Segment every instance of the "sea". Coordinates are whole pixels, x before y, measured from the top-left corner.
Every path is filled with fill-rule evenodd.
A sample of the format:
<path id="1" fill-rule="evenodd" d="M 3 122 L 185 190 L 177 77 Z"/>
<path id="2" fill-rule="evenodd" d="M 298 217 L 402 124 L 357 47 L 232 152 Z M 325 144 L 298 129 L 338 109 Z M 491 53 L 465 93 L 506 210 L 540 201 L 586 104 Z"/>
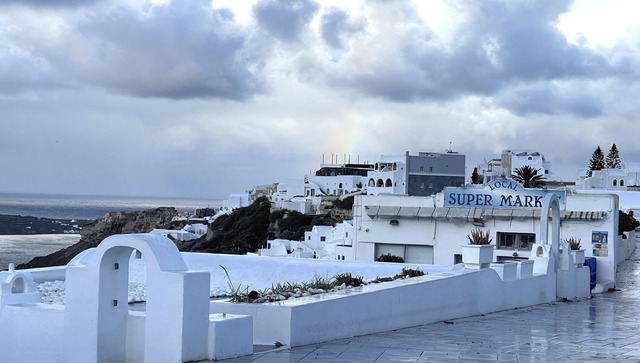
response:
<path id="1" fill-rule="evenodd" d="M 122 211 L 126 212 L 137 211 L 160 207 L 174 207 L 179 212 L 189 212 L 193 213 L 196 208 L 218 208 L 222 206 L 222 200 L 218 199 L 194 198 L 135 197 L 105 196 L 70 195 L 0 193 L 0 214 L 29 216 L 54 219 L 88 220 L 101 218 L 110 212 Z M 40 235 L 0 236 L 0 271 L 5 270 L 11 262 L 18 264 L 27 262 L 34 257 L 46 255 L 79 242 L 80 234 L 65 234 L 61 235 L 45 234 Z"/>

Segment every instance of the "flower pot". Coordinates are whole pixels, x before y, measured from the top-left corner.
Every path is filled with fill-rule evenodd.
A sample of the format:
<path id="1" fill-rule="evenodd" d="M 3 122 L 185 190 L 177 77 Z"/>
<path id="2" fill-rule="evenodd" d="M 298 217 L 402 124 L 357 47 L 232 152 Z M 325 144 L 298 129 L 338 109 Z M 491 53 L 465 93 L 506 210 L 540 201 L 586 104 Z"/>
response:
<path id="1" fill-rule="evenodd" d="M 466 244 L 462 246 L 462 259 L 466 269 L 475 269 L 488 268 L 493 260 L 493 255 L 494 245 L 489 244 L 487 245 L 476 245 Z"/>

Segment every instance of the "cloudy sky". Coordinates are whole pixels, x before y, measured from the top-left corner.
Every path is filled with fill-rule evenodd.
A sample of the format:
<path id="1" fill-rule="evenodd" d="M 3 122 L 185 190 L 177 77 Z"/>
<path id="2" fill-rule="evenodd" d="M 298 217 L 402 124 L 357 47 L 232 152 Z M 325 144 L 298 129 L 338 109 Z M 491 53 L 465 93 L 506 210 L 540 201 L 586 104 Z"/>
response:
<path id="1" fill-rule="evenodd" d="M 585 167 L 598 144 L 606 152 L 615 142 L 624 161 L 640 162 L 640 4 L 635 0 L 482 0 L 351 1 L 227 0 L 2 0 L 0 4 L 0 192 L 203 197 L 222 198 L 255 185 L 302 177 L 337 154 L 341 163 L 347 154 L 352 162 L 374 161 L 381 156 L 451 149 L 467 155 L 468 174 L 481 161 L 499 156 L 501 149 L 540 148 L 560 178 L 574 180 L 577 169 Z"/>

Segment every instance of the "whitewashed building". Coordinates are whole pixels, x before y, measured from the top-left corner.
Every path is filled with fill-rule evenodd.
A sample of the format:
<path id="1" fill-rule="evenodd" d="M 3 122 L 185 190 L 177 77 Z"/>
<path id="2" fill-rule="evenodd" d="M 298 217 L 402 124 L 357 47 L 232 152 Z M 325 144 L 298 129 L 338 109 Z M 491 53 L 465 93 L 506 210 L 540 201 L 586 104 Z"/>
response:
<path id="1" fill-rule="evenodd" d="M 228 199 L 223 201 L 223 209 L 230 211 L 239 208 L 249 206 L 252 201 L 249 192 L 243 193 L 234 193 L 229 195 Z"/>
<path id="2" fill-rule="evenodd" d="M 401 194 L 419 196 L 431 195 L 441 191 L 448 186 L 459 186 L 465 184 L 465 155 L 449 151 L 445 153 L 427 152 L 421 152 L 417 155 L 410 155 L 408 151 L 403 155 L 382 155 L 379 161 L 374 166 L 374 170 L 368 172 L 367 193 L 372 195 L 385 194 Z"/>
<path id="3" fill-rule="evenodd" d="M 640 190 L 640 163 L 635 163 L 623 162 L 621 168 L 596 170 L 592 171 L 592 175 L 588 178 L 586 169 L 579 172 L 580 175 L 576 184 L 576 189 L 620 191 L 631 190 L 636 191 Z"/>
<path id="4" fill-rule="evenodd" d="M 352 249 L 354 233 L 353 225 L 349 222 L 337 223 L 335 227 L 329 226 L 313 226 L 311 231 L 305 232 L 303 241 L 296 241 L 280 239 L 269 240 L 266 247 L 258 251 L 259 256 L 281 257 L 306 258 L 341 260 L 354 260 L 353 247 Z"/>
<path id="5" fill-rule="evenodd" d="M 461 262 L 462 254 L 461 245 L 469 243 L 466 237 L 474 227 L 489 231 L 495 247 L 494 261 L 527 259 L 531 254 L 531 246 L 540 241 L 540 199 L 548 193 L 555 193 L 561 201 L 561 239 L 579 238 L 586 257 L 597 257 L 597 279 L 603 286 L 614 281 L 615 269 L 618 263 L 626 258 L 626 241 L 618 236 L 618 196 L 609 194 L 583 194 L 566 190 L 525 189 L 514 181 L 507 179 L 496 179 L 484 187 L 447 188 L 444 193 L 428 197 L 416 197 L 393 195 L 357 196 L 354 205 L 354 217 L 355 239 L 353 245 L 356 260 L 373 261 L 381 255 L 389 253 L 404 258 L 405 262 L 449 265 Z"/>
<path id="6" fill-rule="evenodd" d="M 533 149 L 506 149 L 502 151 L 500 158 L 496 158 L 492 159 L 484 165 L 479 166 L 484 178 L 485 183 L 498 178 L 510 177 L 514 173 L 515 169 L 528 165 L 539 171 L 539 175 L 543 176 L 548 180 L 554 179 L 551 168 L 551 162 L 547 160 L 539 150 Z"/>

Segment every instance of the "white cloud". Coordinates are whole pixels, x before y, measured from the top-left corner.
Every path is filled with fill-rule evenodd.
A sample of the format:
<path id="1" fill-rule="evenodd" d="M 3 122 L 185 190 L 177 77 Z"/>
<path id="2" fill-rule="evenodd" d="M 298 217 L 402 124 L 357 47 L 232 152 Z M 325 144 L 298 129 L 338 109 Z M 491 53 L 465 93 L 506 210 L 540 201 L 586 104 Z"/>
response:
<path id="1" fill-rule="evenodd" d="M 7 1 L 0 4 L 0 127 L 0 153 L 13 156 L 0 158 L 0 167 L 15 172 L 0 181 L 0 191 L 212 196 L 219 197 L 260 184 L 297 177 L 314 170 L 323 159 L 374 161 L 382 154 L 444 150 L 450 147 L 467 155 L 468 168 L 511 147 L 538 147 L 570 179 L 576 167 L 583 167 L 597 145 L 606 150 L 615 141 L 624 160 L 640 162 L 640 149 L 636 149 L 639 80 L 638 17 L 633 1 L 615 0 L 606 8 L 591 0 L 540 2 L 431 0 L 425 1 L 306 1 L 292 5 L 285 1 L 165 1 L 121 0 L 94 2 L 76 0 L 51 3 Z"/>

